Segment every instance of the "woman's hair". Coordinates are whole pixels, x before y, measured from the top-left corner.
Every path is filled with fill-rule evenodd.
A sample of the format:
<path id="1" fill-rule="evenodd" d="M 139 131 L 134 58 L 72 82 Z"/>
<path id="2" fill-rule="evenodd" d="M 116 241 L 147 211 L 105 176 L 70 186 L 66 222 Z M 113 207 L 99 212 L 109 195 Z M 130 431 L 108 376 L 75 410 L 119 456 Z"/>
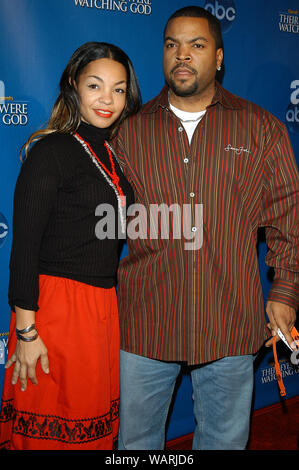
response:
<path id="1" fill-rule="evenodd" d="M 80 99 L 76 87 L 83 69 L 91 62 L 103 58 L 109 58 L 123 65 L 126 70 L 127 76 L 127 82 L 126 103 L 124 109 L 118 119 L 111 127 L 111 138 L 115 134 L 118 127 L 127 117 L 137 112 L 141 105 L 141 96 L 137 78 L 132 64 L 126 53 L 118 47 L 112 44 L 101 42 L 87 42 L 78 48 L 71 57 L 60 79 L 60 92 L 55 102 L 46 128 L 38 131 L 34 132 L 23 146 L 21 152 L 25 149 L 25 155 L 27 156 L 30 144 L 46 135 L 54 132 L 67 133 L 72 133 L 76 131 L 81 122 L 80 103 Z"/>

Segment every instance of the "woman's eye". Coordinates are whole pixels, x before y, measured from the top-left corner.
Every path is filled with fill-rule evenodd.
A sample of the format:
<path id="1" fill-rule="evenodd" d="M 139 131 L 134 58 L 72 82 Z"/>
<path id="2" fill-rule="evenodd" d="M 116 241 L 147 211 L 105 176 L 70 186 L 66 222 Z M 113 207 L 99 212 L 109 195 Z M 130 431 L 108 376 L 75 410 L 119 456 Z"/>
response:
<path id="1" fill-rule="evenodd" d="M 121 94 L 126 93 L 126 90 L 122 89 L 123 88 L 119 88 L 115 90 L 116 93 L 120 93 Z"/>
<path id="2" fill-rule="evenodd" d="M 92 89 L 97 89 L 98 87 L 98 85 L 96 84 L 89 84 L 88 87 Z"/>

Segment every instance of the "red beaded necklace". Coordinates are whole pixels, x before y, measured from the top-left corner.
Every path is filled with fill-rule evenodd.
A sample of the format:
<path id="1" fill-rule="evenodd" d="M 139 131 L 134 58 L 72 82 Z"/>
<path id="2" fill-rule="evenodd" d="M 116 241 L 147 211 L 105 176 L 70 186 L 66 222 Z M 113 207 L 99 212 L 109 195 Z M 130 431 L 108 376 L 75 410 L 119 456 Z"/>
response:
<path id="1" fill-rule="evenodd" d="M 119 178 L 116 172 L 111 149 L 109 145 L 105 142 L 104 143 L 106 150 L 107 150 L 111 166 L 111 171 L 109 171 L 105 165 L 104 165 L 91 147 L 89 143 L 84 140 L 78 133 L 73 134 L 85 145 L 96 160 L 101 167 L 105 172 L 111 179 L 112 182 L 115 186 L 117 191 L 120 198 L 121 206 L 124 207 L 125 205 L 125 197 L 123 192 L 119 184 Z"/>

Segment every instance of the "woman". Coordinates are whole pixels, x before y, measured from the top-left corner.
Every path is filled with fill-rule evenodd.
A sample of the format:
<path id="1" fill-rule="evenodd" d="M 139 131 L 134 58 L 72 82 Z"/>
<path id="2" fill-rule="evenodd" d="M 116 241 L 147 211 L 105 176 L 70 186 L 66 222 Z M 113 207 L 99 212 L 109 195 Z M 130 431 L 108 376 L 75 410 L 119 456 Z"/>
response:
<path id="1" fill-rule="evenodd" d="M 11 449 L 112 449 L 116 444 L 118 425 L 119 373 L 119 333 L 115 286 L 120 240 L 97 238 L 95 228 L 99 218 L 95 212 L 99 204 L 108 204 L 114 208 L 122 231 L 126 208 L 133 200 L 133 193 L 118 164 L 112 149 L 107 141 L 113 136 L 119 124 L 140 108 L 140 94 L 136 77 L 130 61 L 126 54 L 116 46 L 104 43 L 91 42 L 85 44 L 75 51 L 61 77 L 59 95 L 54 105 L 48 126 L 44 131 L 34 133 L 25 146 L 26 154 L 31 143 L 37 139 L 23 165 L 16 185 L 14 202 L 13 241 L 10 266 L 9 302 L 12 310 L 9 343 L 0 420 L 0 447 Z"/>

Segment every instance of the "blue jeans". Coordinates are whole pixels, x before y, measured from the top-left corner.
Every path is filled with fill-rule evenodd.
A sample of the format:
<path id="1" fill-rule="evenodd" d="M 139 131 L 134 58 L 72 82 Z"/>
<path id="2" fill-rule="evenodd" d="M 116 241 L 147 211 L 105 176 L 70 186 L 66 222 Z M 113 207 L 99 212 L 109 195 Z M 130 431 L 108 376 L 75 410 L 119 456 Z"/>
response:
<path id="1" fill-rule="evenodd" d="M 244 450 L 248 439 L 253 386 L 253 355 L 246 355 L 225 358 L 203 365 L 190 368 L 193 389 L 194 413 L 196 424 L 193 441 L 193 449 L 220 450 Z M 175 384 L 177 378 L 181 368 L 180 363 L 159 361 L 121 351 L 120 368 L 121 372 L 119 450 L 163 450 L 165 443 L 165 426 Z"/>

